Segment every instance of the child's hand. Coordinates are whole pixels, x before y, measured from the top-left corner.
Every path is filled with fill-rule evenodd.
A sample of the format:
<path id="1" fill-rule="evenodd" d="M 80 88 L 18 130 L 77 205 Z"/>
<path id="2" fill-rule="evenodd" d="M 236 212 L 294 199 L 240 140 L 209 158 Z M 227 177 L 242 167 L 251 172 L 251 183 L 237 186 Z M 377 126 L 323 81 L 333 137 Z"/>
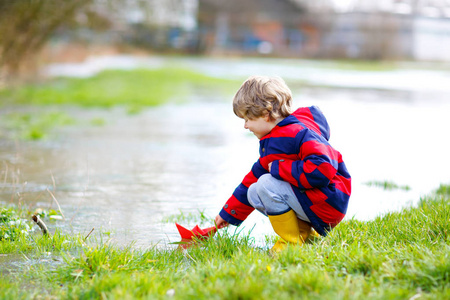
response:
<path id="1" fill-rule="evenodd" d="M 228 226 L 230 224 L 224 220 L 220 215 L 217 215 L 215 219 L 215 225 L 220 229 Z"/>
<path id="2" fill-rule="evenodd" d="M 272 163 L 271 161 L 268 165 L 268 170 L 270 174 L 271 170 Z"/>

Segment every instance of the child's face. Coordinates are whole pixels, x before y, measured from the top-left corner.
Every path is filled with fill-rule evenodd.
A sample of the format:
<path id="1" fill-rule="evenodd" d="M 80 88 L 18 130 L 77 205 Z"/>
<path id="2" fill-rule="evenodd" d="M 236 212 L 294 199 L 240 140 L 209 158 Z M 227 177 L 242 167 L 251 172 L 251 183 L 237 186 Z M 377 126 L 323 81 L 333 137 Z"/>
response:
<path id="1" fill-rule="evenodd" d="M 261 117 L 253 119 L 244 118 L 245 122 L 244 127 L 245 129 L 249 129 L 254 135 L 260 139 L 266 135 L 273 129 L 275 125 L 274 122 L 270 121 L 268 116 L 264 117 Z"/>

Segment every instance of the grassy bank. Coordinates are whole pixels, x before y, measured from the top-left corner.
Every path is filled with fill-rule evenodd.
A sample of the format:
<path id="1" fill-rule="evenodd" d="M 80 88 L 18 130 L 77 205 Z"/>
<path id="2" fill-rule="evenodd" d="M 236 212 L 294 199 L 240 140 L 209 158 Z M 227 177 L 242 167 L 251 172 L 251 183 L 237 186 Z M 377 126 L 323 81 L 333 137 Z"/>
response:
<path id="1" fill-rule="evenodd" d="M 156 69 L 116 70 L 104 71 L 92 77 L 86 78 L 70 78 L 64 77 L 55 79 L 45 83 L 22 86 L 14 89 L 0 91 L 0 97 L 13 104 L 32 104 L 36 105 L 65 104 L 86 106 L 107 107 L 122 105 L 134 107 L 159 105 L 171 100 L 179 102 L 185 100 L 185 97 L 197 92 L 204 90 L 212 91 L 218 89 L 229 87 L 230 81 L 214 78 L 184 69 L 170 68 Z"/>
<path id="2" fill-rule="evenodd" d="M 251 238 L 242 235 L 220 234 L 199 246 L 183 250 L 161 250 L 155 249 L 139 250 L 130 248 L 122 249 L 103 243 L 88 245 L 81 238 L 70 243 L 72 251 L 55 248 L 59 263 L 47 265 L 28 264 L 0 277 L 1 284 L 0 299 L 11 299 L 58 298 L 67 299 L 267 299 L 450 299 L 450 213 L 449 186 L 441 186 L 437 195 L 424 198 L 417 207 L 386 215 L 367 222 L 349 220 L 342 223 L 325 238 L 302 247 L 292 247 L 275 258 L 270 256 L 266 250 L 255 247 Z M 36 250 L 31 246 L 24 254 L 30 255 Z M 50 238 L 45 244 L 58 243 Z M 58 239 L 72 239 L 60 234 Z"/>

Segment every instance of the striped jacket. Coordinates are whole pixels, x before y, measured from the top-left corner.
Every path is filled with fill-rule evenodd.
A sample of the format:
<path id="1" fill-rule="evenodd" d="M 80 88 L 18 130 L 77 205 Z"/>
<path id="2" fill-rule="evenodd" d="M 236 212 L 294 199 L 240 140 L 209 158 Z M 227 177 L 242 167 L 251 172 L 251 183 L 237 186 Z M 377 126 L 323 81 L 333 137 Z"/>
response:
<path id="1" fill-rule="evenodd" d="M 247 189 L 264 174 L 268 173 L 268 164 L 272 162 L 270 174 L 276 178 L 290 183 L 297 198 L 315 230 L 320 234 L 324 236 L 344 218 L 346 212 L 351 190 L 351 178 L 339 152 L 332 148 L 328 142 L 330 136 L 328 123 L 325 117 L 316 106 L 300 108 L 277 124 L 270 133 L 260 139 L 260 157 L 226 203 L 220 212 L 220 216 L 229 223 L 235 225 L 240 225 L 254 209 L 247 200 Z"/>

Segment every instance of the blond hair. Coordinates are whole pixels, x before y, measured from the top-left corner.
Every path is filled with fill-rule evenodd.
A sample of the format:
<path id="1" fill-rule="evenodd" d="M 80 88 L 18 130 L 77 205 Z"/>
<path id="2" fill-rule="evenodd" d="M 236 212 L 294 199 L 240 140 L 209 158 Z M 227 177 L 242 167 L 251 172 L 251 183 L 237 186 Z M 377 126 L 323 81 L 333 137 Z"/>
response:
<path id="1" fill-rule="evenodd" d="M 234 97 L 233 102 L 233 110 L 236 115 L 241 118 L 254 119 L 268 115 L 272 121 L 280 118 L 284 118 L 291 114 L 292 95 L 291 91 L 282 78 L 277 77 L 257 76 L 251 76 L 241 86 Z"/>

